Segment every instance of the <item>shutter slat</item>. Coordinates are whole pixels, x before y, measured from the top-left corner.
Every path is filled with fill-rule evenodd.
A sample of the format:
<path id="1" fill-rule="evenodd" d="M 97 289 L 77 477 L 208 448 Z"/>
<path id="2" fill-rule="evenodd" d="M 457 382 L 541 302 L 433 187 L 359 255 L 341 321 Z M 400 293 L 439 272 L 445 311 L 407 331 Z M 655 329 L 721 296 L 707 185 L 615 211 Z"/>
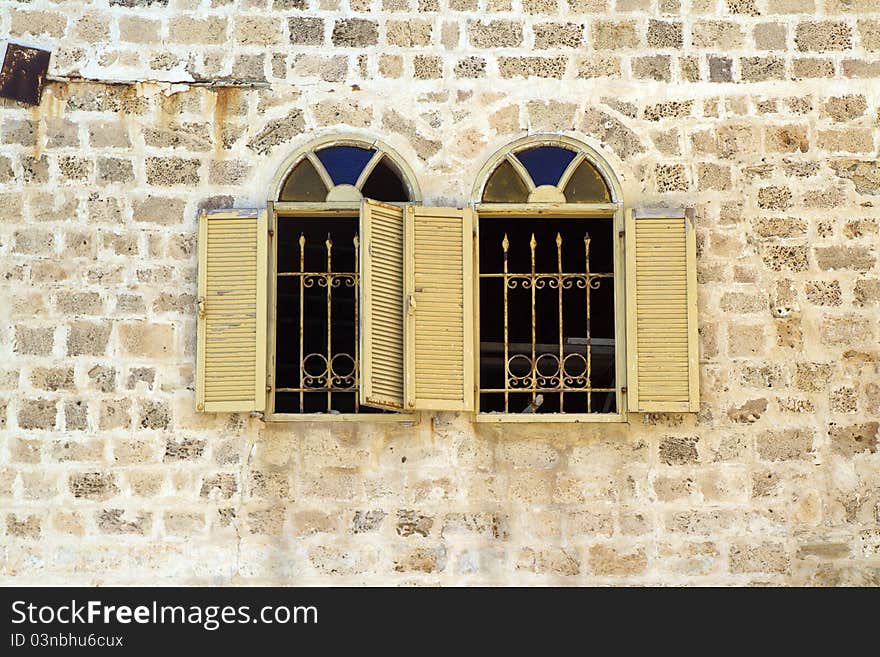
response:
<path id="1" fill-rule="evenodd" d="M 220 210 L 201 213 L 199 223 L 199 254 L 198 293 L 205 314 L 198 318 L 196 397 L 196 410 L 208 412 L 234 412 L 261 411 L 265 409 L 267 238 L 268 221 L 266 211 L 250 210 Z"/>
<path id="2" fill-rule="evenodd" d="M 361 367 L 360 378 L 360 403 L 370 407 L 402 409 L 404 402 L 404 374 L 403 370 L 404 350 L 403 289 L 404 220 L 403 209 L 366 199 L 361 206 L 360 223 L 361 330 L 360 335 Z"/>
<path id="3" fill-rule="evenodd" d="M 406 241 L 406 290 L 415 301 L 406 316 L 406 407 L 415 410 L 472 410 L 474 397 L 472 268 L 473 264 L 473 218 L 470 209 L 440 208 L 423 208 L 409 206 L 406 213 L 405 237 Z"/>
<path id="4" fill-rule="evenodd" d="M 685 211 L 669 211 L 663 217 L 654 212 L 629 211 L 627 218 L 627 332 L 629 372 L 628 391 L 628 409 L 634 412 L 694 411 L 699 409 L 698 386 L 696 303 L 696 249 L 692 219 Z"/>

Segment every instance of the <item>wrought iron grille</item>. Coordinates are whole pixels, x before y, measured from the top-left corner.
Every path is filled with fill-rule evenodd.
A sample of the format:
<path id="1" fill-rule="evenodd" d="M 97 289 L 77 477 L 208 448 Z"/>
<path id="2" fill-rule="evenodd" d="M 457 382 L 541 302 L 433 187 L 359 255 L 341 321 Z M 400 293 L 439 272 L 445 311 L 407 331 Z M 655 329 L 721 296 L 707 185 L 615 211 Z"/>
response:
<path id="1" fill-rule="evenodd" d="M 506 232 L 499 245 L 502 252 L 502 272 L 479 273 L 481 281 L 492 280 L 499 281 L 503 296 L 503 337 L 501 347 L 502 355 L 503 387 L 480 387 L 480 393 L 503 393 L 503 412 L 540 412 L 546 393 L 558 394 L 558 412 L 565 413 L 565 395 L 573 393 L 586 396 L 586 413 L 599 412 L 594 407 L 593 398 L 596 393 L 616 393 L 615 387 L 595 387 L 593 378 L 594 348 L 613 349 L 613 339 L 593 337 L 591 331 L 592 312 L 591 293 L 606 281 L 611 284 L 613 273 L 590 271 L 590 235 L 586 232 L 583 238 L 584 272 L 567 272 L 563 270 L 563 234 L 556 232 L 556 271 L 536 272 L 536 250 L 539 244 L 533 232 L 529 244 L 531 269 L 527 272 L 511 272 L 509 257 L 511 245 Z M 564 299 L 564 291 L 584 290 L 578 315 L 584 317 L 584 325 L 578 333 L 586 337 L 571 338 L 565 335 L 565 313 L 568 299 Z M 539 315 L 536 302 L 542 294 L 556 294 L 557 316 L 552 318 Z M 520 323 L 530 321 L 530 343 L 511 342 L 511 322 Z M 558 325 L 558 338 L 555 344 L 538 341 L 542 320 Z M 511 395 L 526 393 L 532 401 L 524 409 L 511 409 Z M 527 291 L 527 307 L 522 307 L 522 301 L 513 302 L 511 292 L 516 290 Z M 485 360 L 496 344 L 481 344 L 481 359 Z"/>
<path id="2" fill-rule="evenodd" d="M 323 412 L 331 413 L 340 412 L 333 396 L 339 393 L 353 393 L 353 412 L 358 413 L 364 411 L 358 401 L 359 371 L 359 301 L 358 297 L 359 275 L 358 253 L 359 237 L 355 232 L 351 244 L 354 254 L 354 271 L 333 271 L 333 256 L 334 243 L 329 233 L 323 245 L 325 264 L 323 271 L 306 271 L 306 252 L 308 245 L 305 233 L 299 235 L 299 267 L 297 271 L 278 271 L 277 277 L 294 279 L 298 300 L 298 386 L 276 388 L 276 394 L 293 393 L 298 397 L 299 413 L 314 412 L 312 405 L 307 409 L 306 395 L 324 395 Z M 354 335 L 348 350 L 334 349 L 334 323 L 353 327 Z M 323 317 L 309 316 L 306 301 L 310 291 L 323 290 Z M 351 310 L 346 310 L 347 317 L 334 317 L 334 291 L 349 290 L 346 299 L 351 302 Z M 309 330 L 320 331 L 324 335 L 310 335 Z M 314 350 L 314 344 L 322 344 L 320 349 Z"/>

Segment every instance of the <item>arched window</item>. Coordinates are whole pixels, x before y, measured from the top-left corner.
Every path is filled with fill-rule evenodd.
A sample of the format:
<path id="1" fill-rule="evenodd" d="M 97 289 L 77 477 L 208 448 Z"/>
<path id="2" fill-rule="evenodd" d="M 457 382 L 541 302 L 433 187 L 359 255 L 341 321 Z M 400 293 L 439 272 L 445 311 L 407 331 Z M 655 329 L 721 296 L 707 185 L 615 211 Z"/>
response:
<path id="1" fill-rule="evenodd" d="M 479 418 L 486 420 L 553 418 L 620 419 L 622 314 L 618 309 L 624 295 L 617 274 L 621 269 L 622 245 L 619 235 L 623 224 L 619 187 L 610 169 L 597 152 L 574 139 L 558 136 L 544 136 L 519 140 L 497 152 L 482 170 L 474 189 L 478 221 L 479 302 Z"/>
<path id="2" fill-rule="evenodd" d="M 424 207 L 412 172 L 394 152 L 378 142 L 343 135 L 314 142 L 294 152 L 277 172 L 267 209 L 228 208 L 201 212 L 199 229 L 196 410 L 207 412 L 257 412 L 269 420 L 357 417 L 368 412 L 372 419 L 410 419 L 404 412 L 477 410 L 477 421 L 624 421 L 626 409 L 639 412 L 696 411 L 699 407 L 696 313 L 696 247 L 692 211 L 681 208 L 630 209 L 624 217 L 620 184 L 603 156 L 586 144 L 566 136 L 546 135 L 520 139 L 499 150 L 479 172 L 469 207 Z M 626 287 L 622 276 L 625 239 L 627 268 Z"/>
<path id="3" fill-rule="evenodd" d="M 403 160 L 383 144 L 352 136 L 336 136 L 306 145 L 288 158 L 276 178 L 274 212 L 274 239 L 270 247 L 273 258 L 274 284 L 270 290 L 269 352 L 275 356 L 270 362 L 269 412 L 278 417 L 290 414 L 347 414 L 374 413 L 382 411 L 360 404 L 359 391 L 361 380 L 361 248 L 360 202 L 365 198 L 396 204 L 418 201 L 420 196 L 416 181 Z"/>

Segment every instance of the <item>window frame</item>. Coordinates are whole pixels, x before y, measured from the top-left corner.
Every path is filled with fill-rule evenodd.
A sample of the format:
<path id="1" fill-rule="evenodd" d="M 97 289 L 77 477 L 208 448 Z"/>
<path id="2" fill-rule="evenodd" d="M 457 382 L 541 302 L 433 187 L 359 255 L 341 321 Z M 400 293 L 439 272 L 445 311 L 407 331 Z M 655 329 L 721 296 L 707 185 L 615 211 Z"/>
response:
<path id="1" fill-rule="evenodd" d="M 287 177 L 298 163 L 318 150 L 335 146 L 347 146 L 370 147 L 381 153 L 396 167 L 410 197 L 409 201 L 388 203 L 400 207 L 421 203 L 421 192 L 416 177 L 406 162 L 396 151 L 376 138 L 355 133 L 334 133 L 310 141 L 288 155 L 278 168 L 270 186 L 270 199 L 267 203 L 269 230 L 267 281 L 268 314 L 267 319 L 266 380 L 266 409 L 262 418 L 267 422 L 369 422 L 418 424 L 422 418 L 420 412 L 370 413 L 280 413 L 275 411 L 275 387 L 277 291 L 277 226 L 279 217 L 322 216 L 348 217 L 358 221 L 362 201 L 328 201 L 322 202 L 278 201 Z M 356 364 L 360 373 L 361 363 Z"/>
<path id="2" fill-rule="evenodd" d="M 418 423 L 420 419 L 419 412 L 374 413 L 367 414 L 357 413 L 279 413 L 275 411 L 276 320 L 277 310 L 277 227 L 279 217 L 313 216 L 320 215 L 358 219 L 361 205 L 359 202 L 337 202 L 321 203 L 299 202 L 268 202 L 270 229 L 268 255 L 268 282 L 267 295 L 269 304 L 267 320 L 267 362 L 266 366 L 267 378 L 267 399 L 264 419 L 268 422 L 322 422 L 345 421 L 388 422 Z M 401 207 L 410 204 L 397 202 L 388 204 Z M 360 373 L 361 363 L 356 363 Z"/>
<path id="3" fill-rule="evenodd" d="M 627 366 L 626 286 L 625 273 L 626 258 L 625 247 L 625 232 L 626 211 L 619 182 L 611 169 L 599 152 L 579 140 L 561 135 L 536 135 L 522 138 L 507 144 L 489 159 L 479 173 L 473 189 L 471 206 L 474 210 L 474 247 L 473 282 L 475 347 L 474 352 L 475 383 L 474 398 L 474 421 L 478 423 L 626 423 L 628 419 L 626 388 Z M 537 215 L 577 219 L 608 218 L 613 220 L 614 248 L 614 316 L 616 413 L 521 413 L 485 412 L 480 410 L 480 363 L 482 350 L 480 340 L 480 288 L 479 241 L 481 219 L 501 219 L 507 217 L 531 217 Z M 543 202 L 517 203 L 481 202 L 483 188 L 498 165 L 507 159 L 508 154 L 539 146 L 566 146 L 575 150 L 599 171 L 608 186 L 612 201 L 608 203 L 547 203 Z"/>

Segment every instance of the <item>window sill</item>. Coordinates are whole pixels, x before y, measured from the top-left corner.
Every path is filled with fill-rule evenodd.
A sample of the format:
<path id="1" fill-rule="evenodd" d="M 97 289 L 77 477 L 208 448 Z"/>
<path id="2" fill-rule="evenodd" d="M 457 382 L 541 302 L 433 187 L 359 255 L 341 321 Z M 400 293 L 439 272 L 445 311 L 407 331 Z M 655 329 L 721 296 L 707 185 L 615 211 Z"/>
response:
<path id="1" fill-rule="evenodd" d="M 370 414 L 346 413 L 333 414 L 329 413 L 266 413 L 263 418 L 265 422 L 279 423 L 284 422 L 362 422 L 369 423 L 373 422 L 386 423 L 407 423 L 418 424 L 421 416 L 417 413 Z"/>
<path id="2" fill-rule="evenodd" d="M 625 413 L 609 413 L 571 414 L 549 413 L 545 414 L 535 413 L 526 414 L 506 413 L 477 413 L 474 420 L 479 423 L 502 423 L 506 422 L 551 423 L 626 423 L 627 419 Z"/>

